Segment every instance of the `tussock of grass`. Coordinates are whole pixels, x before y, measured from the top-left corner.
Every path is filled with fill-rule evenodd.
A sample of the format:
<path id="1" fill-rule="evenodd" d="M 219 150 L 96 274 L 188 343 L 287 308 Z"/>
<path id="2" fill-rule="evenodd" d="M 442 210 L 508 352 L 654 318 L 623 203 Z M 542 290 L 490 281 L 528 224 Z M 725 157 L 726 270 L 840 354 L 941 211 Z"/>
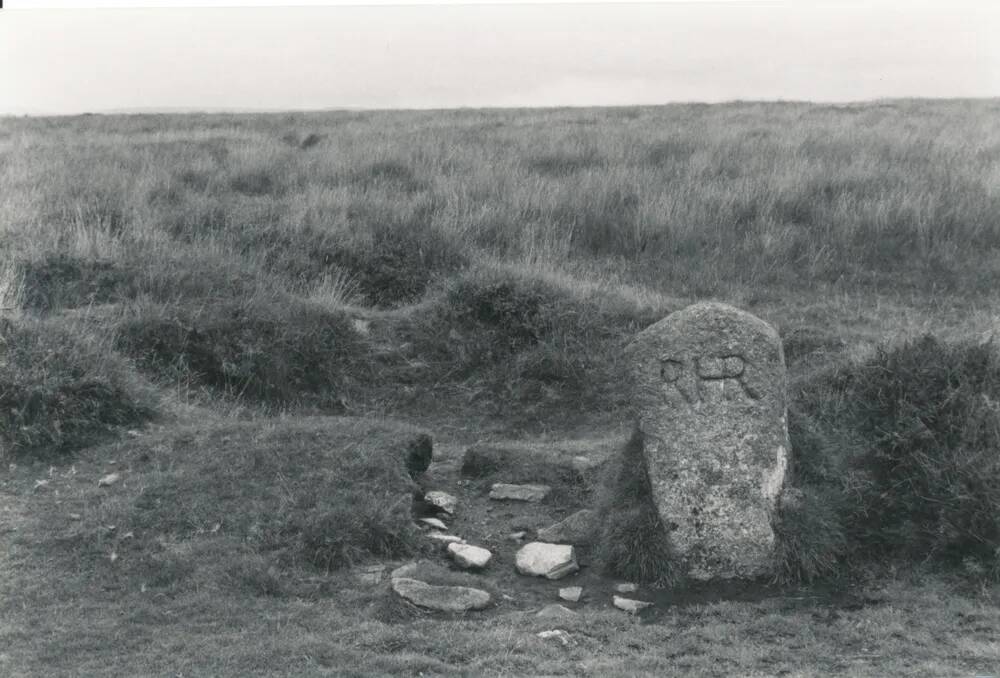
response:
<path id="1" fill-rule="evenodd" d="M 65 253 L 51 253 L 41 261 L 29 262 L 24 266 L 24 306 L 29 309 L 43 311 L 65 308 L 72 308 L 118 301 L 133 296 L 129 289 L 134 289 L 135 272 L 130 268 L 121 268 L 118 263 L 110 261 L 95 261 L 69 255 Z"/>
<path id="2" fill-rule="evenodd" d="M 566 176 L 587 169 L 598 168 L 607 161 L 592 149 L 578 152 L 558 152 L 531 156 L 527 162 L 528 167 L 537 173 L 554 176 Z"/>
<path id="3" fill-rule="evenodd" d="M 964 343 L 947 344 L 928 336 L 890 350 L 882 350 L 870 361 L 851 373 L 838 375 L 840 383 L 853 397 L 855 408 L 850 415 L 861 436 L 871 445 L 861 463 L 871 480 L 860 526 L 866 543 L 890 553 L 956 558 L 981 557 L 992 565 L 1000 554 L 1000 456 L 1000 364 L 995 345 Z"/>
<path id="4" fill-rule="evenodd" d="M 643 449 L 643 436 L 637 428 L 619 455 L 614 456 L 608 465 L 598 491 L 598 518 L 600 529 L 594 556 L 596 564 L 606 575 L 655 586 L 670 586 L 680 583 L 685 575 L 670 543 L 669 536 L 655 506 Z"/>
<path id="5" fill-rule="evenodd" d="M 48 457 L 78 449 L 99 441 L 120 427 L 137 426 L 152 418 L 157 410 L 157 398 L 148 387 L 141 385 L 124 362 L 110 351 L 107 345 L 81 326 L 57 320 L 39 320 L 26 317 L 14 320 L 0 319 L 0 453 L 15 457 Z"/>
<path id="6" fill-rule="evenodd" d="M 391 161 L 383 161 L 370 164 L 354 172 L 351 176 L 351 181 L 366 188 L 383 187 L 408 193 L 417 192 L 426 188 L 425 182 L 419 180 L 411 169 L 403 163 Z"/>
<path id="7" fill-rule="evenodd" d="M 223 302 L 200 307 L 147 305 L 138 308 L 137 315 L 121 323 L 117 346 L 145 369 L 168 380 L 205 386 L 227 396 L 264 404 L 281 405 L 306 403 L 325 408 L 339 408 L 353 362 L 363 355 L 363 349 L 355 332 L 343 314 L 311 304 L 291 303 L 259 297 L 246 302 Z"/>
<path id="8" fill-rule="evenodd" d="M 929 560 L 945 565 L 962 564 L 974 572 L 996 573 L 1000 550 L 1000 460 L 995 453 L 1000 444 L 1000 363 L 994 345 L 965 342 L 946 343 L 930 335 L 889 348 L 881 348 L 868 360 L 842 365 L 812 379 L 796 396 L 797 408 L 790 431 L 796 456 L 796 474 L 803 506 L 782 512 L 787 551 L 803 573 L 829 571 L 834 555 L 847 564 L 886 560 Z"/>

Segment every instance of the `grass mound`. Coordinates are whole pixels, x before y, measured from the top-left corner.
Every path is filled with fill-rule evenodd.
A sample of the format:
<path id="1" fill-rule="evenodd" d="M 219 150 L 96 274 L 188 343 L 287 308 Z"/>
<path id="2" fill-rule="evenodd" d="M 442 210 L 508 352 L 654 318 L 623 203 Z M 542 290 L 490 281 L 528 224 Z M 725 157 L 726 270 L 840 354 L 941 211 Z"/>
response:
<path id="1" fill-rule="evenodd" d="M 138 426 L 156 414 L 157 400 L 150 390 L 140 385 L 123 362 L 103 343 L 81 327 L 54 320 L 21 319 L 13 321 L 0 318 L 0 455 L 46 457 L 79 449 L 103 439 L 117 427 Z"/>
<path id="2" fill-rule="evenodd" d="M 573 410 L 611 411 L 623 404 L 621 347 L 651 320 L 646 311 L 602 297 L 599 291 L 580 290 L 567 283 L 515 267 L 480 266 L 448 279 L 432 302 L 428 313 L 414 319 L 411 340 L 427 363 L 441 365 L 451 382 L 474 383 L 482 398 L 500 409 L 530 405 L 549 409 L 572 405 Z"/>
<path id="3" fill-rule="evenodd" d="M 183 574 L 183 564 L 161 554 L 163 544 L 174 544 L 173 553 L 192 553 L 207 549 L 213 551 L 212 566 L 268 596 L 283 588 L 274 582 L 277 569 L 300 567 L 334 570 L 376 558 L 395 559 L 420 553 L 425 541 L 412 519 L 411 504 L 418 487 L 408 470 L 413 448 L 425 445 L 426 432 L 395 422 L 344 418 L 316 418 L 271 424 L 233 425 L 207 430 L 188 430 L 175 433 L 169 440 L 131 446 L 124 453 L 133 473 L 142 473 L 142 488 L 128 500 L 107 503 L 102 521 L 120 525 L 119 532 L 132 532 L 136 539 L 119 544 L 120 554 L 141 575 L 159 560 Z"/>
<path id="4" fill-rule="evenodd" d="M 248 302 L 227 301 L 200 307 L 147 306 L 121 325 L 117 344 L 142 367 L 168 380 L 200 385 L 229 396 L 267 405 L 285 405 L 305 403 L 328 409 L 340 407 L 349 367 L 364 351 L 346 316 L 311 304 L 283 303 L 278 300 L 253 299 Z"/>

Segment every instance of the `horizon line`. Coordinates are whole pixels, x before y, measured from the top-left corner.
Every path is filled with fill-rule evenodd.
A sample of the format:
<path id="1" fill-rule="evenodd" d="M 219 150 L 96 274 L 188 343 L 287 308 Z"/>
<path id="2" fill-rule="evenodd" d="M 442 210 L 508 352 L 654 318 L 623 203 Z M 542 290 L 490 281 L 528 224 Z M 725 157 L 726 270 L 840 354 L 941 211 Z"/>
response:
<path id="1" fill-rule="evenodd" d="M 72 112 L 54 112 L 26 111 L 0 112 L 0 118 L 50 118 L 96 116 L 167 115 L 218 115 L 235 114 L 266 115 L 347 112 L 410 112 L 493 111 L 589 109 L 654 108 L 673 106 L 696 105 L 716 106 L 738 104 L 770 104 L 850 106 L 909 101 L 983 101 L 1000 100 L 1000 94 L 979 96 L 900 96 L 850 100 L 766 99 L 739 98 L 716 100 L 681 100 L 656 103 L 614 104 L 584 104 L 501 106 L 416 106 L 404 107 L 334 106 L 317 108 L 241 107 L 154 106 L 113 108 Z"/>

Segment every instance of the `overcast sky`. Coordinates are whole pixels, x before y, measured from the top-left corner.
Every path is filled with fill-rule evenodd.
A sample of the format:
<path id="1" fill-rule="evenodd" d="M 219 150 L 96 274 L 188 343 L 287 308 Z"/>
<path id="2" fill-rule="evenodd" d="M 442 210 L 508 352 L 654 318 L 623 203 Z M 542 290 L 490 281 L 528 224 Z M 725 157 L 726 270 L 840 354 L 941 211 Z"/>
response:
<path id="1" fill-rule="evenodd" d="M 887 97 L 1000 97 L 1000 2 L 729 2 L 634 4 L 544 4 L 100 9 L 12 9 L 10 0 L 0 16 L 0 113 L 71 113 L 128 109 L 276 109 L 603 105 L 754 99 L 853 101 Z"/>

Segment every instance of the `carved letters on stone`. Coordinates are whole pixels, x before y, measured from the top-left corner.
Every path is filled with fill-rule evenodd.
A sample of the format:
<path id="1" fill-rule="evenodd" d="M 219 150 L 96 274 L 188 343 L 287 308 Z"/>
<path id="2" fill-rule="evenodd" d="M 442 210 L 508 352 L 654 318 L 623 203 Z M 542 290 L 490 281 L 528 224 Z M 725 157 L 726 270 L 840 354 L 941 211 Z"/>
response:
<path id="1" fill-rule="evenodd" d="M 666 389 L 676 391 L 687 403 L 694 404 L 724 400 L 731 400 L 746 397 L 756 401 L 761 396 L 745 380 L 747 361 L 739 355 L 684 357 L 676 356 L 662 357 L 660 371 Z"/>

